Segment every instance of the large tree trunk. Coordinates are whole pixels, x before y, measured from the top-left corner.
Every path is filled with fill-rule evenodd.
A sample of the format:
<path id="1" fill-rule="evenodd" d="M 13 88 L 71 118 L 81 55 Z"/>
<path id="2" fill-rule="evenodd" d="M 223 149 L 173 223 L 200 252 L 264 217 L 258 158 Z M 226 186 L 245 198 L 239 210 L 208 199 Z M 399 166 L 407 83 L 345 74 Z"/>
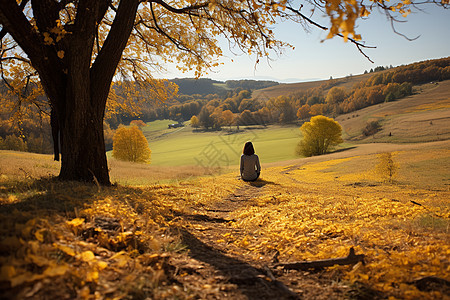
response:
<path id="1" fill-rule="evenodd" d="M 78 107 L 70 113 L 65 112 L 65 118 L 60 122 L 61 168 L 59 178 L 63 180 L 74 180 L 91 181 L 96 180 L 103 185 L 109 185 L 110 183 L 105 147 L 103 129 L 103 110 L 93 108 L 90 104 L 89 98 L 82 101 L 78 98 L 76 102 L 69 103 L 67 110 L 71 110 L 72 105 Z"/>

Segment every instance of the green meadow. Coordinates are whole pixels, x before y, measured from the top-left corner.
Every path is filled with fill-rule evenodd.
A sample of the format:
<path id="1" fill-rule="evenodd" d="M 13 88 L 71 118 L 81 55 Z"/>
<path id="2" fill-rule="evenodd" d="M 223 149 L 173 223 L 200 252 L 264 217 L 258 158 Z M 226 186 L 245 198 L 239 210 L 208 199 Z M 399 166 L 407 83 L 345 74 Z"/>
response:
<path id="1" fill-rule="evenodd" d="M 172 166 L 195 165 L 207 167 L 224 167 L 238 165 L 243 146 L 246 141 L 253 141 L 256 153 L 260 156 L 261 163 L 267 163 L 287 160 L 298 158 L 295 153 L 295 149 L 301 137 L 299 127 L 292 125 L 287 126 L 275 125 L 264 127 L 240 127 L 240 131 L 235 133 L 236 127 L 232 127 L 233 132 L 229 132 L 229 128 L 225 127 L 220 131 L 195 131 L 188 125 L 182 128 L 168 129 L 168 124 L 175 122 L 168 120 L 149 122 L 146 126 L 142 128 L 144 134 L 148 139 L 150 148 L 152 152 L 151 157 L 151 164 L 155 166 Z"/>

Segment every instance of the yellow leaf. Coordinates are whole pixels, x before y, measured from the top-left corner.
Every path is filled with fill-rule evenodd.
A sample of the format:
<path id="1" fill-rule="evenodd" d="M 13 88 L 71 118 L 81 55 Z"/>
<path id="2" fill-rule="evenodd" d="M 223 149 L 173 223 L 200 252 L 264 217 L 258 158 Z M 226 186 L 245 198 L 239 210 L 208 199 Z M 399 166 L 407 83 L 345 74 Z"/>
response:
<path id="1" fill-rule="evenodd" d="M 60 276 L 64 275 L 69 268 L 68 265 L 51 265 L 44 271 L 43 275 L 46 276 L 51 277 L 56 276 Z"/>
<path id="2" fill-rule="evenodd" d="M 35 236 L 38 241 L 42 243 L 43 241 L 44 243 L 44 231 L 47 229 L 41 229 L 35 232 Z"/>
<path id="3" fill-rule="evenodd" d="M 76 253 L 75 252 L 72 248 L 69 247 L 64 245 L 54 244 L 53 244 L 54 246 L 66 254 L 71 256 L 75 256 Z"/>
<path id="4" fill-rule="evenodd" d="M 65 52 L 62 50 L 61 50 L 57 52 L 57 56 L 61 59 L 65 57 L 64 56 Z"/>
<path id="5" fill-rule="evenodd" d="M 54 44 L 54 43 L 53 39 L 48 32 L 45 32 L 43 33 L 44 37 L 44 42 L 46 45 L 50 45 Z"/>
<path id="6" fill-rule="evenodd" d="M 32 274 L 31 272 L 27 272 L 10 279 L 11 287 L 15 287 L 22 284 L 26 282 L 31 282 L 35 280 L 43 278 L 42 277 L 42 275 L 40 275 Z"/>
<path id="7" fill-rule="evenodd" d="M 75 219 L 65 222 L 70 226 L 77 227 L 82 225 L 84 223 L 85 219 L 83 218 L 75 218 Z"/>
<path id="8" fill-rule="evenodd" d="M 28 260 L 35 264 L 36 265 L 40 267 L 41 267 L 45 266 L 49 264 L 49 260 L 48 259 L 44 257 L 31 254 L 28 254 L 26 257 L 27 262 Z"/>
<path id="9" fill-rule="evenodd" d="M 103 261 L 99 261 L 98 263 L 98 267 L 100 271 L 101 270 L 105 269 L 108 265 L 107 263 Z"/>
<path id="10" fill-rule="evenodd" d="M 97 282 L 97 281 L 99 277 L 99 273 L 96 271 L 89 271 L 88 273 L 87 271 L 86 277 L 86 281 L 91 282 Z"/>
<path id="11" fill-rule="evenodd" d="M 110 259 L 111 259 L 113 260 L 118 258 L 124 255 L 126 255 L 126 252 L 125 251 L 121 251 L 117 253 L 110 257 Z"/>
<path id="12" fill-rule="evenodd" d="M 91 251 L 90 250 L 82 252 L 79 256 L 80 259 L 86 262 L 93 261 L 91 260 L 95 259 L 95 257 L 94 253 Z"/>

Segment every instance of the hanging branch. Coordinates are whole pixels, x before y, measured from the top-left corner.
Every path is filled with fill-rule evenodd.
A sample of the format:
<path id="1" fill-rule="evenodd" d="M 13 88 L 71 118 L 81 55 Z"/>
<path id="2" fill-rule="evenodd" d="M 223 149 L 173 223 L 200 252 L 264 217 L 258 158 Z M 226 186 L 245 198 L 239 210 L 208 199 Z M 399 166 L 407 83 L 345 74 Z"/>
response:
<path id="1" fill-rule="evenodd" d="M 289 6 L 286 6 L 287 9 L 301 17 L 304 20 L 310 24 L 316 27 L 325 31 L 329 31 L 329 28 L 322 25 L 321 25 L 310 18 L 306 16 L 298 10 L 293 8 Z M 346 38 L 357 47 L 358 51 L 372 63 L 374 63 L 374 61 L 370 59 L 370 57 L 361 49 L 364 48 L 368 48 L 373 49 L 377 47 L 373 46 L 368 46 L 355 40 L 355 39 L 348 37 Z M 336 35 L 342 38 L 344 38 L 343 34 L 337 33 Z"/>

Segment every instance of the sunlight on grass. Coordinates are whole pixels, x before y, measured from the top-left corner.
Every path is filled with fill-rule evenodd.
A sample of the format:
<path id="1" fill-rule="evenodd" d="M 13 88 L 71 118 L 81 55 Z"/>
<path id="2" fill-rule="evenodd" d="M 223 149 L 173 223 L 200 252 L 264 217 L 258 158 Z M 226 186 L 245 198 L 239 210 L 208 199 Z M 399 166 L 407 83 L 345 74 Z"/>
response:
<path id="1" fill-rule="evenodd" d="M 182 243 L 179 232 L 185 230 L 195 234 L 216 234 L 215 242 L 225 249 L 227 254 L 257 262 L 277 251 L 282 262 L 324 259 L 347 256 L 350 246 L 365 256 L 365 264 L 332 267 L 322 271 L 339 284 L 347 286 L 362 284 L 381 293 L 387 297 L 425 299 L 440 299 L 444 295 L 438 290 L 422 291 L 410 283 L 418 278 L 433 276 L 449 280 L 450 238 L 450 215 L 448 166 L 450 150 L 441 148 L 432 148 L 425 150 L 404 150 L 397 152 L 394 158 L 399 164 L 399 179 L 387 185 L 373 171 L 377 162 L 377 154 L 364 154 L 341 158 L 317 157 L 269 168 L 263 168 L 260 181 L 249 183 L 239 180 L 237 168 L 166 167 L 111 161 L 111 178 L 118 184 L 112 188 L 74 182 L 58 182 L 44 174 L 55 168 L 49 156 L 37 156 L 3 151 L 2 159 L 8 161 L 8 166 L 3 164 L 0 185 L 1 248 L 2 252 L 0 281 L 11 286 L 8 292 L 17 295 L 33 294 L 36 298 L 51 293 L 55 298 L 62 293 L 51 286 L 64 286 L 73 292 L 73 298 L 91 295 L 91 289 L 100 294 L 123 299 L 145 289 L 147 298 L 186 298 L 186 290 L 199 297 L 197 283 L 180 283 L 181 273 L 174 273 L 176 266 L 170 259 L 182 257 L 187 260 L 188 246 Z M 243 195 L 230 203 L 229 221 L 224 225 L 229 231 L 213 233 L 210 227 L 196 223 L 182 216 L 205 216 L 216 206 L 235 194 Z M 437 179 L 433 186 L 415 183 Z M 17 171 L 19 164 L 24 171 Z"/>

